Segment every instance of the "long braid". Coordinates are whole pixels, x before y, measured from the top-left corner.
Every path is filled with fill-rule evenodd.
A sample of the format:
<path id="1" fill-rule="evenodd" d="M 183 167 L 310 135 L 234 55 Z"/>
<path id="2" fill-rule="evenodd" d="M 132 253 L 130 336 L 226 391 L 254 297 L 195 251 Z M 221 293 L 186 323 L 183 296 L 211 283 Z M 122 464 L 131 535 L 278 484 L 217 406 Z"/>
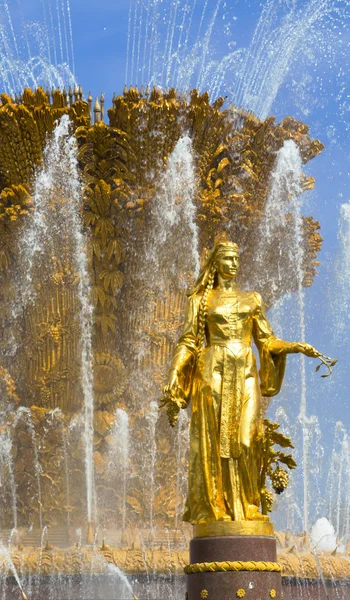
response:
<path id="1" fill-rule="evenodd" d="M 200 302 L 198 316 L 198 349 L 201 349 L 203 345 L 205 336 L 205 325 L 206 319 L 208 312 L 208 297 L 210 292 L 213 288 L 216 271 L 216 267 L 212 264 L 208 278 L 207 284 L 205 288 Z"/>

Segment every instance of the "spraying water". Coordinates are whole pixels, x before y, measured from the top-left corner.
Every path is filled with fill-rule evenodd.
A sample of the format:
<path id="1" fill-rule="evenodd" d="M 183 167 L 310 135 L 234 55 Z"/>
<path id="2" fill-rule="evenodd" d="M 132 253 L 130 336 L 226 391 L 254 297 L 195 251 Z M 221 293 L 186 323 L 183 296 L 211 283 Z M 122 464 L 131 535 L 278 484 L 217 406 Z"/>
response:
<path id="1" fill-rule="evenodd" d="M 88 520 L 92 521 L 94 476 L 93 461 L 93 385 L 91 333 L 93 308 L 92 306 L 85 237 L 82 231 L 82 224 L 80 219 L 81 185 L 78 171 L 76 142 L 74 136 L 70 135 L 70 120 L 65 115 L 54 131 L 45 149 L 43 165 L 35 181 L 34 202 L 34 212 L 29 229 L 23 239 L 23 270 L 22 275 L 24 304 L 33 301 L 34 295 L 33 283 L 39 274 L 41 278 L 46 269 L 52 277 L 52 270 L 56 260 L 56 255 L 62 245 L 69 241 L 70 259 L 77 276 L 77 291 L 80 305 L 81 357 L 81 376 L 84 404 L 84 438 Z M 52 257 L 53 262 L 47 260 L 47 256 Z"/>
<path id="2" fill-rule="evenodd" d="M 303 227 L 301 212 L 302 176 L 302 161 L 300 152 L 294 141 L 287 140 L 277 154 L 275 168 L 272 174 L 271 190 L 267 200 L 264 217 L 262 221 L 258 258 L 262 262 L 259 269 L 262 273 L 266 272 L 266 264 L 268 257 L 265 252 L 274 242 L 278 228 L 286 225 L 288 217 L 289 225 L 280 248 L 275 248 L 275 253 L 287 253 L 290 257 L 289 261 L 295 270 L 294 276 L 297 282 L 297 298 L 300 330 L 299 335 L 302 342 L 306 338 L 304 293 L 303 288 L 303 264 L 304 256 L 302 231 Z M 299 413 L 299 420 L 302 429 L 303 443 L 303 487 L 304 509 L 303 522 L 304 530 L 308 531 L 308 498 L 309 472 L 310 429 L 313 425 L 313 420 L 309 420 L 307 413 L 305 355 L 300 355 L 300 381 L 301 393 Z M 282 273 L 276 268 L 270 283 L 276 290 L 290 274 Z"/>
<path id="3" fill-rule="evenodd" d="M 20 407 L 17 411 L 13 424 L 14 429 L 20 420 L 22 419 L 26 422 L 31 438 L 33 451 L 35 476 L 36 476 L 39 510 L 39 523 L 41 532 L 43 528 L 42 509 L 41 479 L 42 468 L 40 464 L 38 451 L 38 447 L 35 430 L 30 409 L 25 407 Z"/>
<path id="4" fill-rule="evenodd" d="M 12 439 L 8 431 L 6 431 L 0 435 L 0 487 L 3 488 L 3 478 L 8 481 L 10 485 L 12 505 L 13 525 L 14 530 L 17 530 L 18 523 L 17 510 L 17 503 L 16 492 L 17 490 L 14 473 L 13 460 Z"/>
<path id="5" fill-rule="evenodd" d="M 349 530 L 350 520 L 349 502 L 350 484 L 350 480 L 349 471 L 347 467 L 350 455 L 349 442 L 349 438 L 345 428 L 341 422 L 337 422 L 335 428 L 333 444 L 327 480 L 327 497 L 326 514 L 329 520 L 334 527 L 338 539 L 343 540 L 345 545 L 349 542 L 350 528 Z"/>
<path id="6" fill-rule="evenodd" d="M 20 580 L 15 566 L 13 562 L 9 551 L 4 545 L 0 539 L 0 552 L 4 555 L 6 564 L 7 564 L 8 568 L 12 573 L 21 592 L 23 600 L 27 600 L 27 597 L 24 592 L 22 584 Z"/>
<path id="7" fill-rule="evenodd" d="M 125 409 L 117 408 L 115 422 L 111 432 L 112 442 L 110 446 L 109 457 L 114 468 L 116 468 L 121 475 L 121 482 L 120 483 L 119 477 L 117 485 L 119 489 L 121 483 L 122 491 L 122 528 L 124 531 L 126 524 L 126 505 L 127 485 L 129 470 L 129 438 L 130 434 L 129 427 L 130 427 L 128 414 Z"/>
<path id="8" fill-rule="evenodd" d="M 136 1 L 129 4 L 129 29 L 127 51 L 127 64 L 132 67 L 126 71 L 126 85 L 138 83 L 138 75 L 141 70 L 142 85 L 148 84 L 163 87 L 175 86 L 184 92 L 196 86 L 202 91 L 208 90 L 212 100 L 219 94 L 225 95 L 229 92 L 230 100 L 235 104 L 253 112 L 263 120 L 268 116 L 281 87 L 290 79 L 299 80 L 297 88 L 298 100 L 308 94 L 299 70 L 308 68 L 308 86 L 315 75 L 314 68 L 324 57 L 341 64 L 347 53 L 340 51 L 331 56 L 329 49 L 332 44 L 339 46 L 339 37 L 345 29 L 348 6 L 347 0 L 309 0 L 305 2 L 282 3 L 277 0 L 270 0 L 262 5 L 261 13 L 250 43 L 245 47 L 238 47 L 239 29 L 228 37 L 225 51 L 225 30 L 229 31 L 240 24 L 236 16 L 229 14 L 227 4 L 220 0 L 213 4 L 211 11 L 205 1 L 199 22 L 192 18 L 197 0 L 192 0 L 191 7 L 188 0 L 163 3 L 153 0 L 153 11 L 148 4 Z M 142 69 L 136 64 L 136 46 L 142 36 L 142 23 L 145 18 L 147 23 L 144 34 Z M 338 74 L 339 91 L 347 87 L 341 67 Z M 218 35 L 223 38 L 217 56 L 213 41 Z M 322 77 L 318 77 L 317 83 L 322 94 Z M 147 80 L 144 81 L 145 67 L 148 61 Z M 187 21 L 187 29 L 184 43 L 184 28 Z M 313 102 L 310 95 L 305 104 Z M 160 44 L 158 40 L 165 40 L 165 44 Z M 223 20 L 227 27 L 222 28 Z"/>
<path id="9" fill-rule="evenodd" d="M 43 23 L 25 22 L 20 2 L 18 1 L 19 17 L 7 1 L 0 8 L 0 83 L 2 91 L 7 93 L 14 97 L 16 93 L 21 93 L 24 87 L 52 87 L 62 89 L 76 84 L 74 74 L 74 56 L 72 31 L 69 0 L 60 0 L 61 4 L 56 0 L 56 12 L 54 17 L 51 6 L 51 0 L 47 2 L 48 10 L 46 8 L 46 0 L 42 4 Z M 63 54 L 62 29 L 64 33 L 66 54 L 65 60 Z M 57 61 L 57 42 L 60 49 L 60 62 Z M 69 38 L 70 40 L 70 57 L 69 54 Z M 55 59 L 52 64 L 52 54 Z"/>
<path id="10" fill-rule="evenodd" d="M 350 244 L 350 202 L 341 205 L 340 209 L 338 233 L 339 245 L 339 249 L 335 269 L 335 285 L 332 289 L 332 310 L 336 309 L 337 317 L 335 325 L 335 340 L 337 344 L 343 344 L 348 338 L 348 327 L 350 312 L 350 254 L 349 250 Z"/>
<path id="11" fill-rule="evenodd" d="M 196 191 L 195 169 L 192 148 L 192 141 L 188 135 L 184 135 L 178 141 L 173 151 L 169 157 L 167 168 L 160 182 L 153 211 L 154 217 L 154 224 L 152 228 L 152 238 L 146 252 L 159 267 L 164 277 L 168 277 L 161 267 L 160 261 L 166 262 L 167 257 L 166 244 L 172 247 L 168 249 L 173 255 L 174 249 L 173 243 L 178 244 L 175 240 L 177 231 L 181 226 L 181 250 L 179 247 L 181 262 L 181 270 L 179 264 L 177 270 L 178 274 L 183 270 L 191 270 L 196 278 L 199 271 L 200 261 L 198 242 L 198 227 L 196 223 L 196 210 L 194 202 Z M 174 262 L 168 261 L 167 268 Z M 156 276 L 159 280 L 159 271 Z"/>
<path id="12" fill-rule="evenodd" d="M 151 448 L 150 446 L 149 465 L 149 485 L 150 495 L 149 518 L 149 522 L 151 533 L 155 532 L 154 531 L 154 503 L 155 481 L 156 454 L 157 450 L 156 435 L 156 427 L 158 419 L 159 414 L 158 405 L 155 401 L 151 401 L 149 411 L 146 417 L 149 427 L 149 433 Z"/>

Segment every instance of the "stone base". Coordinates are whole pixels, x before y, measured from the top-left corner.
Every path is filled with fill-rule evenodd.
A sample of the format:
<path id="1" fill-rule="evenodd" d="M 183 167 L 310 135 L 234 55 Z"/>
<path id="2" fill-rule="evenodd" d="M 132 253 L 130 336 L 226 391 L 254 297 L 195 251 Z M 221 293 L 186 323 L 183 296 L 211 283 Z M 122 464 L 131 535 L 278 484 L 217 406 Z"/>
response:
<path id="1" fill-rule="evenodd" d="M 243 598 L 247 600 L 270 600 L 271 598 L 282 599 L 282 582 L 281 573 L 277 571 L 278 567 L 277 563 L 276 542 L 275 538 L 271 536 L 251 535 L 227 535 L 205 537 L 198 537 L 191 540 L 190 545 L 190 565 L 187 571 L 187 600 L 226 600 L 237 598 Z"/>

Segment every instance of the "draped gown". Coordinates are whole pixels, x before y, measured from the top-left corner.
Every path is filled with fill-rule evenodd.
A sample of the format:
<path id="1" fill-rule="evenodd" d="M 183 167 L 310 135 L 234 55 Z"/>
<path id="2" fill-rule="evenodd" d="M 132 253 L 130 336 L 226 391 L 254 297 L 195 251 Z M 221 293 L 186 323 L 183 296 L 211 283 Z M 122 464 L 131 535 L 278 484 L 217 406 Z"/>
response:
<path id="1" fill-rule="evenodd" d="M 183 332 L 176 347 L 171 367 L 177 370 L 183 397 L 192 401 L 192 412 L 190 430 L 190 445 L 188 495 L 183 519 L 194 524 L 217 521 L 247 520 L 260 504 L 260 491 L 259 478 L 261 463 L 261 442 L 263 422 L 261 396 L 272 396 L 278 393 L 282 384 L 285 367 L 285 354 L 273 355 L 269 349 L 269 341 L 275 338 L 265 313 L 261 297 L 258 293 L 239 290 L 225 291 L 219 289 L 210 291 L 208 298 L 208 310 L 205 325 L 206 346 L 198 352 L 197 344 L 199 307 L 201 294 L 189 297 Z M 260 360 L 260 381 L 251 343 L 253 338 L 258 349 Z"/>

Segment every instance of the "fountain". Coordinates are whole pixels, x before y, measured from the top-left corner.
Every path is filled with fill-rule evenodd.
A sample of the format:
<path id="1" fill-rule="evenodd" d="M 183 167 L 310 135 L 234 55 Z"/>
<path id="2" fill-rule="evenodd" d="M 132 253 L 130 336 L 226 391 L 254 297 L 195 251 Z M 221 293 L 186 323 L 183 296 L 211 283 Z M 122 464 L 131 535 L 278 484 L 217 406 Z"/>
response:
<path id="1" fill-rule="evenodd" d="M 177 600 L 186 596 L 183 569 L 187 564 L 191 527 L 181 522 L 186 491 L 190 416 L 183 410 L 175 431 L 168 431 L 166 416 L 157 408 L 165 373 L 180 330 L 186 292 L 218 234 L 226 233 L 241 246 L 242 286 L 260 291 L 277 324 L 291 297 L 298 310 L 298 337 L 305 338 L 305 292 L 316 276 L 321 245 L 320 224 L 303 209 L 303 192 L 315 186 L 307 164 L 322 152 L 324 144 L 312 138 L 306 125 L 289 116 L 278 123 L 268 114 L 299 41 L 330 12 L 332 3 L 309 3 L 305 21 L 297 9 L 287 17 L 281 30 L 274 29 L 274 1 L 266 4 L 248 54 L 233 52 L 221 63 L 209 60 L 211 39 L 223 2 L 217 2 L 204 32 L 205 3 L 196 35 L 190 34 L 196 6 L 187 1 L 189 18 L 172 2 L 164 57 L 159 46 L 161 23 L 158 2 L 130 3 L 126 83 L 150 84 L 148 88 L 126 87 L 106 111 L 103 95 L 96 103 L 76 85 L 71 37 L 70 5 L 68 0 L 60 4 L 56 39 L 45 36 L 41 63 L 28 40 L 30 61 L 19 58 L 9 6 L 5 3 L 7 29 L 1 28 L 4 44 L 0 114 L 0 316 L 3 334 L 0 340 L 0 531 L 0 590 L 3 600 L 47 598 L 166 598 Z M 313 464 L 312 447 L 320 449 L 318 420 L 308 412 L 306 385 L 309 367 L 301 360 L 295 389 L 288 382 L 286 394 L 298 399 L 298 409 L 288 413 L 285 407 L 271 403 L 284 432 L 296 440 L 300 475 L 293 475 L 284 500 L 275 497 L 278 551 L 285 599 L 344 598 L 349 591 L 349 513 L 348 434 L 341 424 L 337 426 L 329 470 L 326 500 L 315 511 L 309 493 L 318 475 Z M 261 68 L 265 37 L 275 42 L 280 59 L 270 55 L 267 71 L 273 75 L 273 87 Z M 344 255 L 339 264 L 347 264 L 348 204 L 343 204 L 341 234 Z M 235 65 L 233 105 L 218 96 Z M 338 264 L 338 285 L 344 297 L 340 335 L 344 335 L 348 292 Z M 47 31 L 52 25 L 51 4 L 44 2 Z M 319 522 L 312 524 L 325 514 L 331 523 Z M 301 25 L 293 31 L 293 18 Z"/>

